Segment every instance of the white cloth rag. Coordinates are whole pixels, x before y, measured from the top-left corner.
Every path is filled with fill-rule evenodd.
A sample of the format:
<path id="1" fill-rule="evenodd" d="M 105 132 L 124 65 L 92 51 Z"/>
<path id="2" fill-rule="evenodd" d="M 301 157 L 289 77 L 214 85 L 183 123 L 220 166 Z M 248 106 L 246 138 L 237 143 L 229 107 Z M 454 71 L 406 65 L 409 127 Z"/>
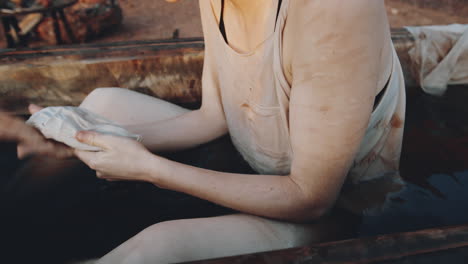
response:
<path id="1" fill-rule="evenodd" d="M 440 26 L 407 27 L 415 39 L 415 46 L 408 52 L 413 62 L 418 78 L 419 83 L 424 91 L 433 95 L 443 95 L 447 89 L 448 85 L 455 85 L 468 84 L 468 25 L 452 24 L 453 25 Z"/>
<path id="2" fill-rule="evenodd" d="M 47 107 L 34 114 L 28 119 L 26 123 L 35 127 L 47 138 L 56 140 L 76 149 L 88 151 L 98 151 L 102 150 L 101 148 L 84 144 L 76 140 L 75 136 L 78 131 L 94 131 L 104 134 L 131 138 L 138 141 L 141 141 L 141 136 L 131 133 L 116 123 L 83 108 L 77 107 Z"/>

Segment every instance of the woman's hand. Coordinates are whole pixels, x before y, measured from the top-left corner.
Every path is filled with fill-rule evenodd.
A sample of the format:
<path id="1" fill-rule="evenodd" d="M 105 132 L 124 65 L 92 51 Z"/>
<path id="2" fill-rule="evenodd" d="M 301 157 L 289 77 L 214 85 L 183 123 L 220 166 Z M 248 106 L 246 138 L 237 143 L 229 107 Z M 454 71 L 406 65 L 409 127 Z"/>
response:
<path id="1" fill-rule="evenodd" d="M 70 158 L 74 156 L 73 149 L 57 141 L 51 140 L 44 138 L 42 134 L 36 129 L 30 126 L 25 124 L 22 120 L 19 120 L 18 128 L 16 129 L 20 135 L 17 147 L 17 154 L 19 159 L 22 159 L 28 156 L 33 155 L 44 155 L 60 159 L 66 159 Z M 34 104 L 30 104 L 28 108 L 31 115 L 32 115 L 44 108 Z"/>
<path id="2" fill-rule="evenodd" d="M 85 144 L 98 147 L 102 149 L 102 151 L 95 152 L 75 150 L 75 155 L 92 169 L 96 171 L 98 178 L 110 180 L 124 180 L 149 181 L 149 173 L 148 164 L 150 166 L 152 154 L 140 143 L 134 140 L 126 138 L 100 134 L 96 132 L 86 131 L 82 131 L 76 134 L 77 140 Z"/>
<path id="3" fill-rule="evenodd" d="M 74 156 L 73 149 L 57 141 L 45 139 L 42 134 L 34 128 L 23 123 L 20 129 L 22 130 L 21 134 L 18 138 L 17 153 L 18 158 L 22 159 L 28 156 L 35 155 L 43 155 L 59 159 L 66 159 L 70 158 Z"/>
<path id="4" fill-rule="evenodd" d="M 17 156 L 21 159 L 34 154 L 43 155 L 59 158 L 68 158 L 74 155 L 72 149 L 60 143 L 44 138 L 42 134 L 34 128 L 24 123 L 24 121 L 18 118 L 0 112 L 0 141 L 6 141 L 17 142 Z M 33 107 L 34 112 L 35 111 L 39 110 Z"/>

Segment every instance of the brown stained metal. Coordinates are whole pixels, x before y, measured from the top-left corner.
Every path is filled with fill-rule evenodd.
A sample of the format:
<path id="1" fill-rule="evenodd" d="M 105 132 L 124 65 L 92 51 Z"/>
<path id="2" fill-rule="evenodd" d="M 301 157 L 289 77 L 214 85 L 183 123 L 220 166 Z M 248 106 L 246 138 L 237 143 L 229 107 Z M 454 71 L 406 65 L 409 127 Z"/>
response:
<path id="1" fill-rule="evenodd" d="M 468 247 L 468 225 L 463 226 L 432 229 L 414 232 L 386 235 L 375 237 L 354 239 L 315 245 L 308 247 L 299 248 L 231 257 L 213 260 L 200 261 L 191 263 L 198 264 L 238 264 L 242 263 L 271 264 L 285 264 L 293 263 L 297 264 L 306 263 L 332 263 L 337 264 L 358 263 L 362 264 L 367 263 L 376 263 L 399 259 L 406 257 L 439 252 L 446 250 L 465 247 Z"/>
<path id="2" fill-rule="evenodd" d="M 46 106 L 57 105 L 78 105 L 90 91 L 99 87 L 121 87 L 143 92 L 176 103 L 193 103 L 200 102 L 201 94 L 201 78 L 203 63 L 203 39 L 196 39 L 130 42 L 60 47 L 50 47 L 41 49 L 7 50 L 0 52 L 0 109 L 19 114 L 27 113 L 26 106 L 30 103 L 35 103 Z M 410 62 L 407 52 L 412 46 L 413 42 L 410 33 L 403 29 L 393 31 L 394 44 L 397 49 L 403 64 L 409 84 L 411 83 Z"/>
<path id="3" fill-rule="evenodd" d="M 191 103 L 199 101 L 201 88 L 201 73 L 203 62 L 203 47 L 190 44 L 184 45 L 170 44 L 162 47 L 149 44 L 144 47 L 124 45 L 117 48 L 110 47 L 68 50 L 64 49 L 41 51 L 37 53 L 19 52 L 3 58 L 6 64 L 0 65 L 0 108 L 14 113 L 25 114 L 28 103 L 36 103 L 42 105 L 78 105 L 90 91 L 98 87 L 121 87 L 135 90 L 170 101 L 178 103 Z"/>

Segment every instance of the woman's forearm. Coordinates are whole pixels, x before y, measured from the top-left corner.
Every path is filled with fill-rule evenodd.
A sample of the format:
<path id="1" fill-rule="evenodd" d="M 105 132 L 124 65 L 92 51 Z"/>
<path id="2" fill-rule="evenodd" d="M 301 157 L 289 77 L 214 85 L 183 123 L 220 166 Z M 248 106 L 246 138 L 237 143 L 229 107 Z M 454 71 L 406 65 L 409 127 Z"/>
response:
<path id="1" fill-rule="evenodd" d="M 227 133 L 227 128 L 223 118 L 209 115 L 202 110 L 194 110 L 173 118 L 146 125 L 132 126 L 126 127 L 131 131 L 143 136 L 143 144 L 149 149 L 153 151 L 175 151 L 194 147 L 211 141 Z"/>
<path id="2" fill-rule="evenodd" d="M 160 187 L 186 193 L 239 211 L 251 214 L 283 220 L 303 222 L 318 218 L 323 214 L 326 209 L 322 206 L 318 199 L 314 200 L 303 193 L 300 186 L 292 180 L 291 176 L 253 175 L 224 173 L 203 169 L 197 168 L 171 161 L 155 156 L 148 157 L 147 167 L 148 177 L 149 181 Z"/>

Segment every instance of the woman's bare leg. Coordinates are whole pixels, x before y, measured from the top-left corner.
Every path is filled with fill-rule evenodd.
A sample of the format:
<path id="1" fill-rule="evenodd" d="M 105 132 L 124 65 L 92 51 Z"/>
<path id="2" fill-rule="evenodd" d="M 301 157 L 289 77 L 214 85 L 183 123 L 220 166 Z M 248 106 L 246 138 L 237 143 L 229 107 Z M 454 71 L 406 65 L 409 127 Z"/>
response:
<path id="1" fill-rule="evenodd" d="M 335 238 L 333 231 L 338 232 L 343 225 L 338 224 L 338 219 L 328 218 L 313 224 L 291 224 L 243 214 L 236 214 L 216 217 L 169 221 L 156 224 L 146 229 L 117 248 L 96 262 L 102 264 L 163 263 L 175 263 L 243 254 L 302 246 L 316 242 Z"/>
<path id="2" fill-rule="evenodd" d="M 181 107 L 163 100 L 126 89 L 118 88 L 98 88 L 89 94 L 80 106 L 101 115 L 122 125 L 134 125 L 151 123 L 173 118 L 189 111 Z"/>

